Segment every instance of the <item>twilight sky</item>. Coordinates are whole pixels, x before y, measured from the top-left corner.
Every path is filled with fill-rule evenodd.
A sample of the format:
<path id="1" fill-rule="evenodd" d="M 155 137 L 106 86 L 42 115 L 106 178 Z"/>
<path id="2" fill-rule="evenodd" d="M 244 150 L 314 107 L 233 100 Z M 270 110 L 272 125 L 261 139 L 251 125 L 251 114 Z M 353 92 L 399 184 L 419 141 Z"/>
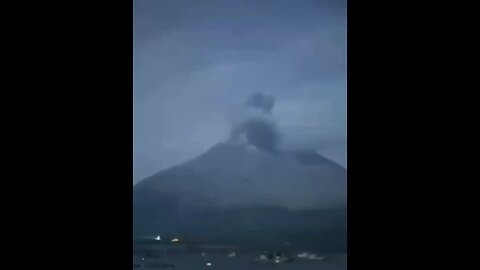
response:
<path id="1" fill-rule="evenodd" d="M 134 182 L 159 171 L 195 157 L 217 143 L 228 138 L 234 117 L 251 94 L 259 92 L 276 97 L 272 114 L 280 129 L 283 148 L 307 148 L 312 149 L 346 167 L 346 0 L 148 0 L 134 0 Z"/>

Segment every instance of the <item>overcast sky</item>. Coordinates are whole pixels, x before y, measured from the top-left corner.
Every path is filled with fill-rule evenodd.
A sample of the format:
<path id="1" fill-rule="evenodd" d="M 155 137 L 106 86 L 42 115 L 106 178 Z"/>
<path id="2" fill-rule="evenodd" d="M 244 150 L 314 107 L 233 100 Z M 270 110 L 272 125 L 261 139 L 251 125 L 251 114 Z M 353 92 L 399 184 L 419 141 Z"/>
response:
<path id="1" fill-rule="evenodd" d="M 344 0 L 134 0 L 134 181 L 140 180 L 158 171 L 193 158 L 229 136 L 233 113 L 240 107 L 252 93 L 261 92 L 275 97 L 275 105 L 272 112 L 282 134 L 282 143 L 284 147 L 316 149 L 320 153 L 346 167 L 346 5 Z"/>

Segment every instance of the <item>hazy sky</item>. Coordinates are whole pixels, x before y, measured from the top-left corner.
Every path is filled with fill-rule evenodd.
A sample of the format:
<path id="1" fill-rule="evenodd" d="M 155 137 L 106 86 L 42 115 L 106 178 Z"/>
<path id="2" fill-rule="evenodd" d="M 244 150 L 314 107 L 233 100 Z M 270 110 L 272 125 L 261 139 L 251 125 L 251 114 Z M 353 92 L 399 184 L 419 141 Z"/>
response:
<path id="1" fill-rule="evenodd" d="M 284 147 L 311 148 L 346 167 L 346 0 L 176 0 L 134 0 L 134 181 L 140 180 L 156 172 L 195 157 L 217 143 L 228 138 L 234 112 L 242 106 L 252 93 L 261 92 L 275 97 L 275 104 L 272 113 L 280 129 Z"/>

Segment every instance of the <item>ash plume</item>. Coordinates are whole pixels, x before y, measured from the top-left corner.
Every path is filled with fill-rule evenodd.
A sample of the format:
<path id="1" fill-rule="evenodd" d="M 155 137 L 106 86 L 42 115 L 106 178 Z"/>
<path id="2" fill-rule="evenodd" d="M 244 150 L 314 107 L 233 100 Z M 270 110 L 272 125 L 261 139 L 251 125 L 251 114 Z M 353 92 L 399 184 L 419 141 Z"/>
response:
<path id="1" fill-rule="evenodd" d="M 277 153 L 277 148 L 280 138 L 280 136 L 275 123 L 270 116 L 274 105 L 274 98 L 271 96 L 264 95 L 260 93 L 256 93 L 249 97 L 246 103 L 243 118 L 240 122 L 233 125 L 231 136 L 235 139 L 241 136 L 245 137 L 248 143 L 256 147 L 257 149 L 273 153 Z"/>
<path id="2" fill-rule="evenodd" d="M 256 93 L 249 97 L 248 101 L 247 99 L 246 107 L 257 108 L 261 109 L 264 113 L 271 113 L 272 109 L 274 105 L 274 98 L 271 96 L 267 96 L 260 93 Z"/>

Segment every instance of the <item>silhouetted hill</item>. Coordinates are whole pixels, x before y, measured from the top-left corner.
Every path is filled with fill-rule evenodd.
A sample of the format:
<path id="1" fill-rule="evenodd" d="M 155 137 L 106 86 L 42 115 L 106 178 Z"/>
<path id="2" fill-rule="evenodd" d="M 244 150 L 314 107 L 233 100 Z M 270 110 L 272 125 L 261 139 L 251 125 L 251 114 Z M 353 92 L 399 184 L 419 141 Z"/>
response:
<path id="1" fill-rule="evenodd" d="M 346 251 L 346 169 L 314 152 L 286 152 L 274 154 L 241 144 L 227 143 L 219 143 L 202 155 L 192 160 L 144 179 L 134 186 L 134 235 L 168 235 L 190 239 L 200 239 L 204 241 L 259 246 L 272 246 L 289 242 L 296 245 L 334 251 Z"/>

